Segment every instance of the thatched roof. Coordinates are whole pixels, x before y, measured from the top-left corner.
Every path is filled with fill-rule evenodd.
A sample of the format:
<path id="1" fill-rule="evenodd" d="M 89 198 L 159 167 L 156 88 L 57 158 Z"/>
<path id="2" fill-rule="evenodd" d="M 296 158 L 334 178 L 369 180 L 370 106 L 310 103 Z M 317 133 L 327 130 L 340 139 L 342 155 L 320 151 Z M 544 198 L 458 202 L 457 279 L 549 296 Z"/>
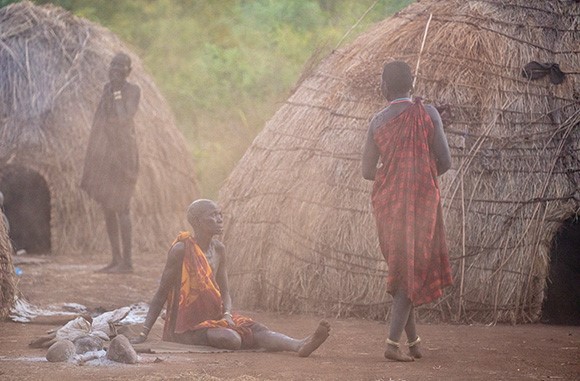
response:
<path id="1" fill-rule="evenodd" d="M 454 120 L 446 125 L 455 167 L 440 179 L 455 285 L 438 303 L 422 308 L 430 317 L 448 320 L 493 322 L 500 321 L 524 322 L 538 319 L 547 272 L 550 242 L 561 222 L 579 212 L 580 131 L 579 79 L 580 66 L 579 33 L 580 6 L 577 2 L 525 0 L 498 1 L 424 0 L 381 22 L 346 47 L 332 53 L 296 89 L 261 132 L 224 185 L 220 197 L 227 221 L 225 242 L 232 254 L 231 282 L 236 304 L 273 310 L 304 311 L 383 318 L 391 299 L 386 292 L 387 268 L 379 250 L 370 203 L 371 184 L 361 178 L 360 157 L 369 119 L 385 105 L 378 92 L 383 62 L 402 59 L 415 68 L 420 55 L 415 94 L 435 103 L 449 105 Z M 522 67 L 530 61 L 558 63 L 562 71 L 569 73 L 561 85 L 553 85 L 547 77 L 533 82 L 522 76 Z"/>
<path id="2" fill-rule="evenodd" d="M 39 173 L 46 181 L 50 191 L 52 248 L 57 252 L 64 247 L 81 249 L 108 248 L 102 212 L 79 188 L 87 142 L 95 110 L 104 85 L 108 80 L 107 71 L 111 58 L 118 52 L 123 51 L 130 55 L 133 63 L 129 81 L 141 87 L 141 102 L 135 120 L 140 160 L 140 171 L 132 206 L 135 245 L 140 249 L 152 249 L 163 242 L 163 248 L 179 228 L 184 209 L 197 194 L 192 159 L 186 147 L 183 137 L 176 127 L 170 108 L 137 56 L 111 32 L 102 27 L 54 6 L 35 6 L 31 2 L 26 1 L 0 8 L 0 173 L 22 167 Z"/>
<path id="3" fill-rule="evenodd" d="M 16 291 L 16 285 L 14 277 L 14 269 L 12 259 L 12 249 L 5 224 L 4 217 L 2 210 L 0 208 L 0 320 L 6 318 L 14 302 L 14 298 Z"/>

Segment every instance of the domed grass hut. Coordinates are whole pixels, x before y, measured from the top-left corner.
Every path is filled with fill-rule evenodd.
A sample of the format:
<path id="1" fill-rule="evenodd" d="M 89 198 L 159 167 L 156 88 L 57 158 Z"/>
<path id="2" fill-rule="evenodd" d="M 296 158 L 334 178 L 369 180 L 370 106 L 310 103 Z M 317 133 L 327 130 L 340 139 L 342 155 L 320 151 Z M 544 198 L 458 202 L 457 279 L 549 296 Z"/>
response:
<path id="1" fill-rule="evenodd" d="M 10 310 L 13 305 L 16 288 L 14 276 L 14 269 L 12 259 L 12 247 L 8 235 L 3 212 L 0 208 L 0 321 L 8 316 Z"/>
<path id="2" fill-rule="evenodd" d="M 138 57 L 110 31 L 55 6 L 36 6 L 25 0 L 0 9 L 0 146 L 0 189 L 5 195 L 5 210 L 11 225 L 11 236 L 17 247 L 40 253 L 71 251 L 109 250 L 102 210 L 79 187 L 92 120 L 104 85 L 108 80 L 108 66 L 113 56 L 122 50 L 132 58 L 132 70 L 128 80 L 141 88 L 141 98 L 135 121 L 140 163 L 139 175 L 132 203 L 134 242 L 137 251 L 164 248 L 183 223 L 183 210 L 197 194 L 192 159 L 187 150 L 183 137 L 176 127 L 172 112 Z"/>
<path id="3" fill-rule="evenodd" d="M 224 239 L 231 252 L 231 280 L 235 303 L 248 308 L 384 318 L 391 300 L 386 291 L 387 268 L 379 249 L 370 203 L 371 184 L 361 178 L 360 156 L 370 118 L 386 104 L 378 92 L 383 63 L 390 60 L 405 60 L 417 72 L 415 92 L 429 102 L 448 107 L 444 121 L 454 160 L 453 169 L 440 178 L 446 227 L 455 283 L 440 301 L 421 308 L 423 319 L 468 322 L 536 322 L 541 314 L 545 291 L 559 275 L 549 277 L 550 264 L 563 258 L 579 261 L 579 251 L 563 254 L 557 247 L 557 232 L 576 232 L 580 210 L 580 125 L 579 89 L 580 55 L 578 51 L 580 4 L 570 1 L 485 1 L 423 0 L 376 25 L 347 46 L 333 52 L 297 86 L 293 94 L 266 125 L 227 180 L 219 195 L 227 224 Z M 522 74 L 523 67 L 536 60 L 549 75 L 536 79 L 541 72 Z"/>

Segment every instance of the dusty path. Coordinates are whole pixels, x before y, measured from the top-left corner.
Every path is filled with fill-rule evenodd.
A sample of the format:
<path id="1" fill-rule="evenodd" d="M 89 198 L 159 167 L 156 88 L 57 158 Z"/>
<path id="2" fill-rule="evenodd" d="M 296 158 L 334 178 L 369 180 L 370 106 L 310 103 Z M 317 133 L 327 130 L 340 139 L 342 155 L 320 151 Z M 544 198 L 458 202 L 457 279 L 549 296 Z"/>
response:
<path id="1" fill-rule="evenodd" d="M 563 327 L 539 325 L 497 326 L 419 325 L 420 333 L 424 340 L 424 358 L 413 363 L 394 363 L 382 359 L 384 337 L 387 327 L 379 322 L 356 319 L 336 319 L 325 317 L 332 325 L 331 336 L 323 346 L 308 358 L 300 358 L 294 354 L 243 352 L 239 353 L 142 355 L 143 362 L 137 365 L 99 366 L 49 363 L 44 360 L 45 350 L 27 348 L 28 342 L 52 326 L 0 322 L 0 380 L 194 380 L 213 381 L 222 379 L 243 381 L 264 380 L 536 380 L 580 380 L 580 327 Z M 98 274 L 93 273 L 107 259 L 101 258 L 81 261 L 60 258 L 41 265 L 21 265 L 20 290 L 33 304 L 46 305 L 51 303 L 76 302 L 92 308 L 99 307 L 111 309 L 141 301 L 148 301 L 155 289 L 165 253 L 156 256 L 150 255 L 137 264 L 137 273 L 130 276 Z M 277 330 L 296 336 L 303 336 L 311 333 L 321 317 L 315 316 L 290 316 L 246 310 L 247 314 Z"/>

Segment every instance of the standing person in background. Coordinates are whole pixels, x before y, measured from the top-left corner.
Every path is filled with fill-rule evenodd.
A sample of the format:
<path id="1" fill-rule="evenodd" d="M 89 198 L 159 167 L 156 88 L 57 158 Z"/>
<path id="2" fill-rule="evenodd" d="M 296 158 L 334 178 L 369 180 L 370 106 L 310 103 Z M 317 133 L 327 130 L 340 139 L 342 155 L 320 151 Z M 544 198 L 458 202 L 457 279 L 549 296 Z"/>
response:
<path id="1" fill-rule="evenodd" d="M 130 83 L 126 80 L 131 70 L 131 58 L 124 53 L 117 53 L 112 60 L 109 69 L 109 81 L 105 86 L 95 115 L 87 149 L 81 186 L 90 196 L 101 205 L 104 213 L 107 231 L 112 251 L 112 262 L 99 271 L 104 272 L 118 273 L 133 272 L 131 255 L 132 245 L 132 230 L 130 214 L 130 203 L 135 187 L 138 175 L 139 159 L 133 119 L 140 101 L 140 90 L 138 86 Z"/>
<path id="2" fill-rule="evenodd" d="M 452 280 L 444 229 L 437 176 L 446 172 L 451 166 L 451 156 L 439 113 L 432 105 L 423 106 L 420 99 L 410 99 L 413 78 L 410 67 L 404 62 L 396 61 L 385 64 L 382 75 L 381 92 L 390 103 L 371 120 L 362 156 L 362 174 L 365 179 L 374 181 L 372 196 L 373 211 L 375 216 L 381 250 L 388 264 L 387 288 L 393 299 L 389 332 L 385 357 L 397 361 L 411 361 L 422 356 L 419 347 L 420 339 L 416 332 L 414 307 L 431 302 L 442 296 L 443 288 L 452 284 Z M 410 354 L 402 353 L 399 342 L 404 329 L 406 333 Z"/>

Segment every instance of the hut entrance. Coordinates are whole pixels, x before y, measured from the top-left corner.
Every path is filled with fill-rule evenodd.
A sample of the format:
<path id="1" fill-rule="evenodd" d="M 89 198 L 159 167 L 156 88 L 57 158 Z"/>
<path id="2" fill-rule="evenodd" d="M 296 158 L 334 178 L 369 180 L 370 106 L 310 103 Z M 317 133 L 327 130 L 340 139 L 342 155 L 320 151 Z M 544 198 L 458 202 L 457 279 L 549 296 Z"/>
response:
<path id="1" fill-rule="evenodd" d="M 16 250 L 25 249 L 28 253 L 45 254 L 51 250 L 50 210 L 50 193 L 45 179 L 38 172 L 19 166 L 10 166 L 0 171 L 0 190 L 4 195 L 4 210 L 10 226 L 10 231 L 9 235 L 14 245 Z"/>
<path id="2" fill-rule="evenodd" d="M 564 222 L 554 237 L 550 254 L 550 268 L 549 277 L 547 285 L 546 296 L 542 310 L 542 322 L 550 324 L 557 324 L 580 325 L 580 220 L 577 218 L 571 218 Z"/>

